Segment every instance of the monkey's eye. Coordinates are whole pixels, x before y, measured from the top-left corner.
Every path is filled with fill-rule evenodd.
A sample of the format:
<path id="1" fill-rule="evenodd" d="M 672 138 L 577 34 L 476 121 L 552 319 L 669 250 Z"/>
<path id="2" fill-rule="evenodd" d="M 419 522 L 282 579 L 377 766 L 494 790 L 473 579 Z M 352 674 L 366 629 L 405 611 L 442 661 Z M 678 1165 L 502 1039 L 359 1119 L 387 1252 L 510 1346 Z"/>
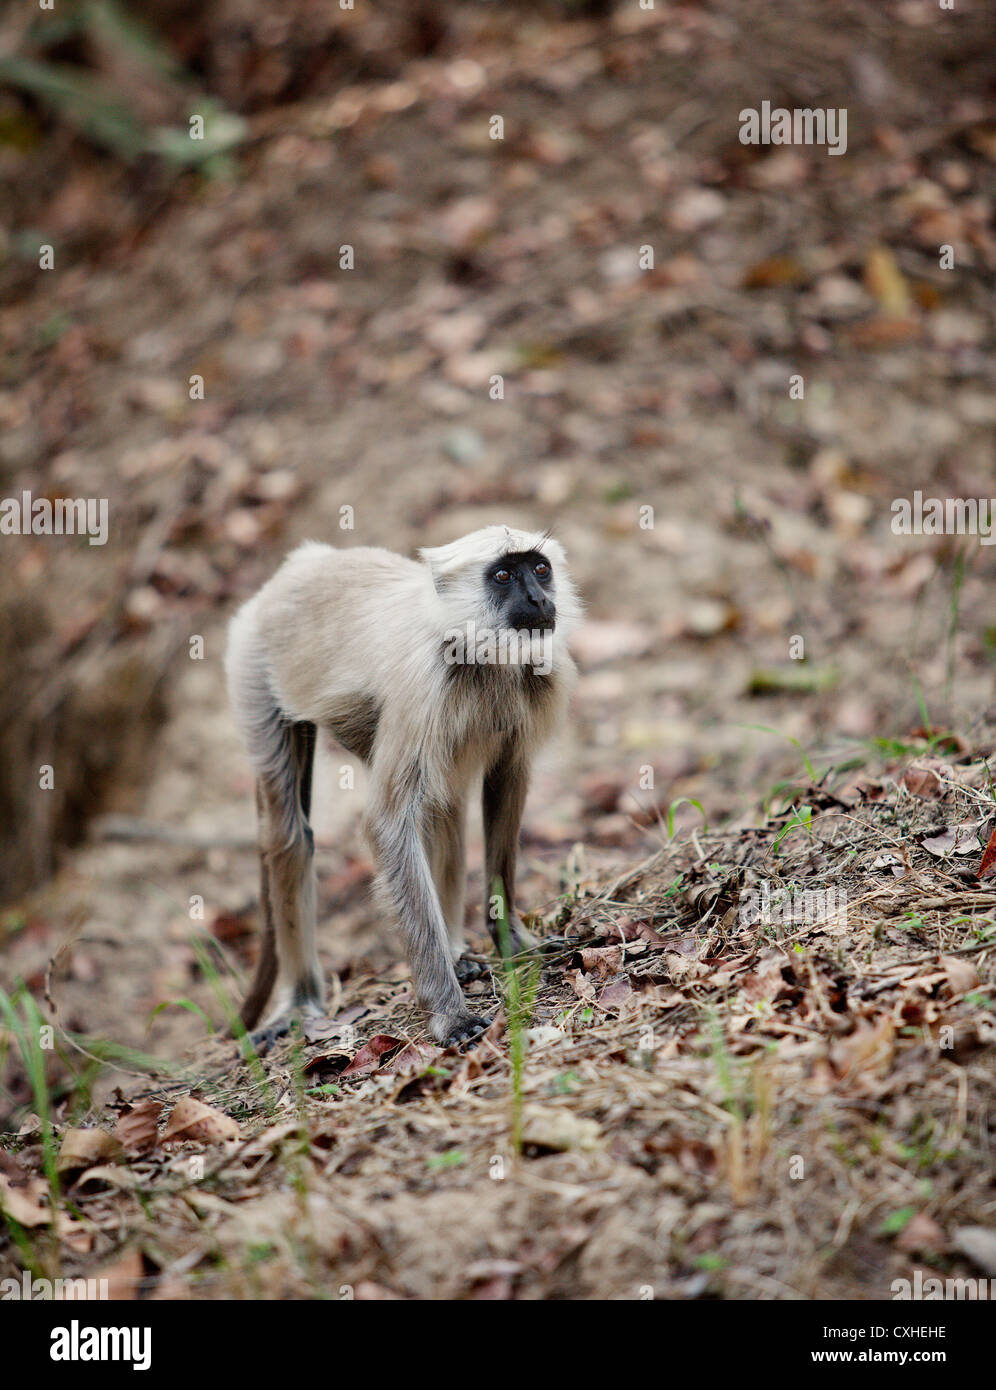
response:
<path id="1" fill-rule="evenodd" d="M 535 574 L 542 579 L 548 578 L 551 569 L 547 563 L 540 561 L 535 567 Z"/>
<path id="2" fill-rule="evenodd" d="M 493 577 L 495 581 L 501 584 L 506 584 L 510 581 L 511 577 L 510 571 L 506 569 L 500 569 L 494 573 Z"/>

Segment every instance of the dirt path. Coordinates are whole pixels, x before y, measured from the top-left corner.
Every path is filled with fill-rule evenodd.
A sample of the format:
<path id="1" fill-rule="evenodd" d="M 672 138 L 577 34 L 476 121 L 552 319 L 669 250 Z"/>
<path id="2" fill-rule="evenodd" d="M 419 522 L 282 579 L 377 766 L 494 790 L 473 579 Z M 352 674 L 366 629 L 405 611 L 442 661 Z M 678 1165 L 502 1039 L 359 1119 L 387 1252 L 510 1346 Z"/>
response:
<path id="1" fill-rule="evenodd" d="M 73 1031 L 173 1059 L 198 1055 L 203 1019 L 175 1001 L 192 1001 L 219 1023 L 222 1013 L 190 939 L 205 934 L 233 993 L 249 967 L 256 919 L 249 776 L 224 702 L 223 627 L 236 602 L 273 569 L 283 551 L 302 537 L 387 545 L 409 552 L 495 520 L 552 525 L 567 547 L 591 619 L 580 635 L 578 704 L 564 739 L 537 777 L 527 818 L 524 899 L 555 916 L 558 898 L 579 875 L 601 882 L 668 840 L 646 808 L 698 801 L 710 826 L 755 824 L 775 785 L 854 759 L 908 761 L 925 708 L 934 727 L 957 730 L 984 755 L 983 718 L 993 698 L 992 547 L 891 531 L 892 503 L 920 488 L 928 495 L 974 498 L 994 495 L 993 137 L 977 49 L 981 15 L 938 16 L 926 6 L 847 5 L 831 32 L 812 4 L 795 6 L 797 23 L 757 15 L 750 6 L 666 7 L 596 23 L 455 16 L 440 51 L 338 90 L 253 112 L 237 178 L 191 179 L 163 197 L 128 180 L 109 161 L 75 162 L 61 186 L 25 191 L 13 233 L 43 223 L 60 242 L 56 276 L 28 286 L 11 270 L 0 330 L 10 368 L 1 394 L 0 470 L 7 490 L 55 488 L 110 498 L 114 531 L 99 554 L 32 539 L 17 553 L 15 594 L 41 594 L 55 629 L 70 635 L 117 595 L 115 643 L 168 633 L 176 645 L 164 673 L 165 722 L 147 740 L 137 784 L 115 790 L 104 809 L 189 836 L 188 844 L 94 838 L 63 856 L 59 876 L 4 917 L 4 979 L 49 980 L 59 1021 Z M 322 963 L 348 990 L 374 978 L 405 992 L 396 946 L 366 899 L 367 855 L 357 830 L 362 778 L 354 794 L 337 791 L 332 758 L 319 776 Z M 848 107 L 849 143 L 845 159 L 815 149 L 747 149 L 737 139 L 739 110 L 762 100 Z M 621 1222 L 634 1203 L 660 1199 L 638 1170 L 612 1191 Z M 531 1221 L 540 1196 L 517 1193 L 515 1227 Z M 594 1192 L 617 1169 L 592 1167 L 581 1185 Z M 488 1197 L 495 1223 L 508 1221 L 507 1194 Z M 683 835 L 702 817 L 688 803 L 677 813 Z M 938 247 L 954 246 L 956 270 L 939 269 Z M 549 1181 L 582 1181 L 567 1158 Z M 491 115 L 504 112 L 504 140 L 489 139 Z M 355 248 L 355 270 L 339 269 L 340 247 Z M 189 637 L 204 637 L 204 660 L 190 660 Z M 586 1078 L 583 1048 L 563 1064 Z M 641 768 L 655 768 L 655 790 L 640 790 Z M 188 381 L 204 377 L 204 400 L 190 400 Z M 419 1124 L 448 1125 L 428 1103 Z M 420 1223 L 436 1199 L 418 1188 Z M 640 270 L 641 247 L 653 248 L 653 270 Z M 802 637 L 806 663 L 794 661 L 790 643 Z M 99 1102 L 122 1076 L 97 1082 Z"/>

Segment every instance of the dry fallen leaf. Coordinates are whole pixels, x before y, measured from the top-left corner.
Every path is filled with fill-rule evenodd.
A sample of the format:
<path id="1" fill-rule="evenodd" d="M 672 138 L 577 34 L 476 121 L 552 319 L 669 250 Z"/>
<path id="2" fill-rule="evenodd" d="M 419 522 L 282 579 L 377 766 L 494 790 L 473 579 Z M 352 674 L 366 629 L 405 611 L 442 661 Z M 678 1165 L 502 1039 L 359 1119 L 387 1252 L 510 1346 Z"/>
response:
<path id="1" fill-rule="evenodd" d="M 977 876 L 980 880 L 991 871 L 993 865 L 996 860 L 996 826 L 994 826 L 981 861 L 977 872 Z"/>
<path id="2" fill-rule="evenodd" d="M 609 979 L 619 973 L 623 966 L 623 953 L 621 948 L 616 946 L 597 948 L 585 948 L 580 951 L 583 968 L 586 973 L 602 980 Z"/>
<path id="3" fill-rule="evenodd" d="M 833 1043 L 830 1048 L 830 1059 L 837 1073 L 842 1079 L 858 1080 L 862 1073 L 871 1074 L 885 1072 L 891 1064 L 894 1050 L 895 1028 L 891 1019 L 885 1014 L 875 1025 L 863 1024 L 852 1034 L 846 1038 Z"/>
<path id="4" fill-rule="evenodd" d="M 0 1171 L 0 1210 L 23 1227 L 30 1228 L 49 1224 L 52 1218 L 52 1210 L 47 1204 L 47 1185 L 43 1179 L 32 1177 L 21 1183 L 7 1172 Z"/>
<path id="5" fill-rule="evenodd" d="M 158 1142 L 158 1119 L 164 1107 L 162 1102 L 154 1099 L 147 1099 L 132 1106 L 119 1117 L 114 1132 L 116 1138 L 126 1152 L 133 1154 L 145 1153 L 154 1148 Z"/>
<path id="6" fill-rule="evenodd" d="M 566 977 L 578 997 L 592 1003 L 595 997 L 595 986 L 591 978 L 581 970 L 567 972 Z"/>
<path id="7" fill-rule="evenodd" d="M 575 1150 L 590 1151 L 597 1146 L 601 1132 L 596 1121 L 575 1115 L 572 1111 L 537 1105 L 526 1106 L 523 1121 L 523 1143 L 538 1148 L 559 1151 Z"/>
<path id="8" fill-rule="evenodd" d="M 114 1136 L 99 1128 L 84 1129 L 69 1129 L 65 1133 L 56 1164 L 58 1173 L 73 1172 L 118 1159 L 122 1153 L 122 1146 Z"/>
<path id="9" fill-rule="evenodd" d="M 418 1045 L 410 1042 L 380 1069 L 383 1073 L 403 1076 L 421 1072 L 436 1061 L 442 1054 L 442 1049 L 426 1044 Z"/>
<path id="10" fill-rule="evenodd" d="M 196 1140 L 208 1143 L 231 1141 L 240 1138 L 239 1126 L 233 1119 L 193 1097 L 188 1096 L 182 1098 L 175 1104 L 162 1137 L 163 1141 Z"/>
<path id="11" fill-rule="evenodd" d="M 874 861 L 869 866 L 871 870 L 880 870 L 888 868 L 895 877 L 905 877 L 909 871 L 907 867 L 899 856 L 890 852 L 886 852 L 876 857 Z"/>
<path id="12" fill-rule="evenodd" d="M 786 962 L 782 952 L 773 951 L 760 961 L 757 970 L 744 977 L 741 983 L 744 998 L 750 1003 L 771 1002 L 791 988 L 783 978 L 782 971 Z"/>
<path id="13" fill-rule="evenodd" d="M 977 987 L 980 983 L 976 968 L 970 961 L 951 956 L 941 956 L 939 962 L 946 974 L 948 983 L 953 993 L 958 994 L 963 994 Z"/>
<path id="14" fill-rule="evenodd" d="M 943 857 L 949 854 L 963 855 L 975 852 L 981 848 L 976 832 L 976 824 L 947 827 L 936 835 L 925 838 L 921 841 L 923 848 L 936 857 Z"/>
<path id="15" fill-rule="evenodd" d="M 776 256 L 752 265 L 744 276 L 742 283 L 745 289 L 759 289 L 798 284 L 805 278 L 805 271 L 799 262 L 789 256 Z"/>
<path id="16" fill-rule="evenodd" d="M 541 1025 L 527 1029 L 527 1040 L 531 1048 L 541 1048 L 553 1043 L 561 1042 L 565 1040 L 566 1035 L 561 1029 L 551 1025 Z"/>
<path id="17" fill-rule="evenodd" d="M 142 1279 L 145 1277 L 143 1258 L 140 1249 L 132 1248 L 121 1255 L 111 1263 L 100 1268 L 94 1277 L 98 1280 L 107 1280 L 107 1295 L 110 1300 L 129 1300 L 137 1297 Z"/>
<path id="18" fill-rule="evenodd" d="M 382 1058 L 401 1045 L 401 1039 L 388 1034 L 377 1034 L 365 1043 L 357 1052 L 347 1067 L 339 1074 L 343 1077 L 369 1075 L 380 1068 Z"/>
<path id="19" fill-rule="evenodd" d="M 921 760 L 910 764 L 903 773 L 902 781 L 909 793 L 924 799 L 933 799 L 945 794 L 940 777 L 951 770 L 945 765 L 929 766 Z"/>
<path id="20" fill-rule="evenodd" d="M 614 1011 L 621 1010 L 632 998 L 634 990 L 627 976 L 619 980 L 604 986 L 598 994 L 597 999 L 598 1004 L 607 1010 Z"/>
<path id="21" fill-rule="evenodd" d="M 943 1253 L 947 1248 L 947 1242 L 944 1232 L 935 1219 L 923 1211 L 915 1214 L 907 1223 L 897 1237 L 895 1243 L 898 1248 L 906 1252 L 926 1251 Z"/>
<path id="22" fill-rule="evenodd" d="M 668 951 L 665 955 L 665 962 L 669 977 L 673 983 L 678 984 L 688 981 L 701 978 L 709 974 L 709 969 L 703 963 L 676 952 Z"/>
<path id="23" fill-rule="evenodd" d="M 982 1226 L 957 1227 L 952 1233 L 951 1242 L 955 1249 L 966 1255 L 980 1268 L 986 1271 L 988 1275 L 996 1276 L 996 1231 Z"/>
<path id="24" fill-rule="evenodd" d="M 912 300 L 907 282 L 890 249 L 882 245 L 871 249 L 867 257 L 865 267 L 865 287 L 874 297 L 886 315 L 901 317 L 909 315 L 912 309 Z"/>
<path id="25" fill-rule="evenodd" d="M 132 1190 L 139 1184 L 136 1176 L 126 1167 L 115 1164 L 101 1164 L 89 1168 L 82 1172 L 73 1187 L 74 1194 L 89 1194 L 113 1188 Z"/>

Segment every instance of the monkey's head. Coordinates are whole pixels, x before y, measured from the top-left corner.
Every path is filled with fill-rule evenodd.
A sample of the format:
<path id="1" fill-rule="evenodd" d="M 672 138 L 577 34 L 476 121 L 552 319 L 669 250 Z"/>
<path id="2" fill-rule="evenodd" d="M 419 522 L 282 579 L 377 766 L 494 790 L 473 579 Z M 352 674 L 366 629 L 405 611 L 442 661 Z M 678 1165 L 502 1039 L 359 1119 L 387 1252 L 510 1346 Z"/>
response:
<path id="1" fill-rule="evenodd" d="M 524 532 L 504 526 L 491 526 L 467 535 L 447 545 L 420 550 L 420 556 L 428 565 L 447 629 L 466 628 L 468 624 L 476 629 L 535 634 L 537 638 L 556 629 L 559 647 L 575 627 L 580 617 L 580 605 L 568 572 L 564 548 L 546 532 Z"/>

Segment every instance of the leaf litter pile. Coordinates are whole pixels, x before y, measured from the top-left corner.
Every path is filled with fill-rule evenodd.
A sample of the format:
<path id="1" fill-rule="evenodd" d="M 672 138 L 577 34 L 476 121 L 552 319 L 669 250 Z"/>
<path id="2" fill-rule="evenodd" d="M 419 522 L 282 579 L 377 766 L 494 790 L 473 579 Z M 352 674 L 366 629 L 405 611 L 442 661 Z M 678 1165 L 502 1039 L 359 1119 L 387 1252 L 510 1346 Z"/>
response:
<path id="1" fill-rule="evenodd" d="M 996 1034 L 996 802 L 983 754 L 936 750 L 878 777 L 849 773 L 801 789 L 762 826 L 678 838 L 610 882 L 578 888 L 558 900 L 541 924 L 550 945 L 541 964 L 503 973 L 491 957 L 468 990 L 475 1008 L 495 1015 L 488 1032 L 462 1055 L 427 1043 L 406 978 L 362 975 L 337 990 L 330 1017 L 257 1057 L 216 1036 L 176 1075 L 136 1086 L 73 1129 L 31 1115 L 0 1157 L 0 1204 L 16 1237 L 0 1244 L 0 1275 L 31 1267 L 72 1277 L 105 1277 L 116 1297 L 603 1298 L 888 1298 L 894 1278 L 996 1276 L 996 1205 L 991 1132 Z"/>

